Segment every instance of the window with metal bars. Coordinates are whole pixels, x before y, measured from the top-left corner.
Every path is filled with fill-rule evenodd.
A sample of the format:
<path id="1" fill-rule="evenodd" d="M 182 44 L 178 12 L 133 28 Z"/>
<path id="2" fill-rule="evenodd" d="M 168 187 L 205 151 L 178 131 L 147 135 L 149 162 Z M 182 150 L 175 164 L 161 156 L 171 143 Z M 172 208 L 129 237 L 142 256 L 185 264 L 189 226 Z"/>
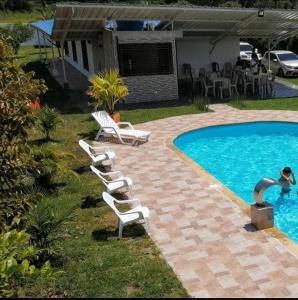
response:
<path id="1" fill-rule="evenodd" d="M 72 48 L 73 59 L 76 63 L 78 61 L 77 57 L 76 42 L 74 41 L 71 42 Z"/>
<path id="2" fill-rule="evenodd" d="M 85 40 L 81 41 L 82 56 L 84 69 L 88 70 L 89 72 L 89 65 L 88 56 L 87 45 Z"/>
<path id="3" fill-rule="evenodd" d="M 67 41 L 64 41 L 64 47 L 65 55 L 68 56 L 69 56 L 69 52 L 68 43 Z"/>
<path id="4" fill-rule="evenodd" d="M 173 74 L 172 43 L 147 43 L 139 44 L 135 43 L 133 44 L 118 44 L 118 52 L 119 70 L 121 76 L 133 76 L 156 75 L 160 75 Z"/>

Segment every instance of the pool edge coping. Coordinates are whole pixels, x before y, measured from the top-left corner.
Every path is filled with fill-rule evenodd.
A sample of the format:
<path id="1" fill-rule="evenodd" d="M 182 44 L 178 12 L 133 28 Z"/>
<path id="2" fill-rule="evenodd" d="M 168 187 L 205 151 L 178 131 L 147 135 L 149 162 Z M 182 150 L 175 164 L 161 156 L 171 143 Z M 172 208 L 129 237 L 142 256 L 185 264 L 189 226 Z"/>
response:
<path id="1" fill-rule="evenodd" d="M 176 138 L 181 135 L 187 132 L 216 126 L 224 126 L 228 125 L 260 122 L 264 122 L 262 121 L 250 121 L 246 122 L 239 122 L 211 125 L 199 127 L 195 129 L 183 129 L 178 133 L 166 139 L 166 144 L 167 148 L 171 150 L 179 157 L 189 165 L 193 168 L 192 169 L 198 173 L 205 178 L 209 180 L 215 184 L 219 185 L 219 189 L 227 198 L 231 200 L 238 205 L 242 212 L 251 217 L 250 212 L 250 205 L 246 204 L 246 202 L 223 184 L 199 164 L 195 162 L 185 154 L 177 147 L 173 143 Z M 263 230 L 268 233 L 290 249 L 298 259 L 298 245 L 275 226 L 271 228 L 265 229 Z M 272 121 L 273 122 L 282 122 L 287 123 L 287 121 Z M 298 122 L 289 122 L 294 123 L 298 124 Z M 271 121 L 263 121 L 265 122 L 271 122 Z"/>

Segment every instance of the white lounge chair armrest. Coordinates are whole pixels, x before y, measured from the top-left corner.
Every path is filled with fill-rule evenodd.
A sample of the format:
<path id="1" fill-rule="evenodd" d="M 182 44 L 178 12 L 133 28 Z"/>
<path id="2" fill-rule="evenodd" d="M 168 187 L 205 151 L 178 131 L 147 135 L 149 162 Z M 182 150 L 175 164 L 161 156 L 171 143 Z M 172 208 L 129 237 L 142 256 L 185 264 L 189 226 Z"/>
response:
<path id="1" fill-rule="evenodd" d="M 115 199 L 114 201 L 119 204 L 126 204 L 135 203 L 141 205 L 139 199 L 135 199 L 121 200 L 117 200 Z"/>
<path id="2" fill-rule="evenodd" d="M 127 178 L 125 177 L 123 177 L 123 178 L 115 180 L 107 180 L 108 183 L 125 182 L 127 183 Z"/>
<path id="3" fill-rule="evenodd" d="M 110 151 L 106 151 L 102 152 L 94 153 L 93 155 L 93 153 L 91 154 L 95 157 L 102 155 L 103 155 L 108 158 L 106 159 L 109 159 L 110 158 L 108 154 L 108 152 L 112 152 Z"/>
<path id="4" fill-rule="evenodd" d="M 117 132 L 115 128 L 114 127 L 104 126 L 106 127 L 102 127 L 102 129 L 112 129 L 117 135 Z"/>
<path id="5" fill-rule="evenodd" d="M 120 215 L 124 215 L 135 214 L 139 214 L 140 217 L 144 219 L 145 219 L 145 217 L 142 210 L 134 210 L 132 211 L 130 210 L 126 212 L 120 212 Z"/>
<path id="6" fill-rule="evenodd" d="M 122 176 L 122 172 L 120 171 L 114 171 L 105 173 L 104 172 L 104 176 L 119 175 L 119 177 Z"/>
<path id="7" fill-rule="evenodd" d="M 110 151 L 111 153 L 111 149 L 109 147 L 103 146 L 91 146 L 89 147 L 96 151 L 97 150 L 104 150 L 104 152 L 106 152 Z"/>
<path id="8" fill-rule="evenodd" d="M 132 130 L 134 130 L 134 128 L 130 122 L 118 122 L 117 125 L 126 125 Z"/>

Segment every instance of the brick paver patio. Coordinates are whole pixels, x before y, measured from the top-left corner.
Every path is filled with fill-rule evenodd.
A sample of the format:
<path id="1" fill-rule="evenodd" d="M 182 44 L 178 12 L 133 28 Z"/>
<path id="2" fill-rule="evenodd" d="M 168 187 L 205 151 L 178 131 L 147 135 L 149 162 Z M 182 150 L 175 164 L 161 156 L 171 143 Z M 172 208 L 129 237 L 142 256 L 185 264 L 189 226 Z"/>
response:
<path id="1" fill-rule="evenodd" d="M 152 238 L 156 243 L 165 259 L 171 266 L 191 296 L 198 297 L 293 297 L 298 296 L 298 261 L 295 250 L 289 248 L 288 244 L 269 231 L 253 231 L 250 225 L 250 219 L 237 204 L 224 193 L 221 185 L 216 183 L 193 165 L 187 162 L 167 146 L 180 133 L 193 129 L 211 125 L 264 120 L 298 121 L 298 112 L 282 111 L 240 111 L 224 105 L 215 105 L 211 107 L 215 112 L 211 113 L 173 117 L 141 124 L 135 127 L 152 131 L 150 141 L 137 147 L 118 145 L 111 146 L 117 154 L 116 168 L 134 180 L 136 197 L 140 199 L 143 205 L 149 207 L 151 214 L 150 222 Z"/>

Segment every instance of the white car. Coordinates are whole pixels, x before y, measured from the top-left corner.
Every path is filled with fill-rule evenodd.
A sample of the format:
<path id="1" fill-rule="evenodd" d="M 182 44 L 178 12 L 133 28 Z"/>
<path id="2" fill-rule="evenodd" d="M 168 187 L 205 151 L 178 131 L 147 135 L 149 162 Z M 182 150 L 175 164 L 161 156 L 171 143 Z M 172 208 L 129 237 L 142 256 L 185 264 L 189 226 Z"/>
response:
<path id="1" fill-rule="evenodd" d="M 298 56 L 294 53 L 290 51 L 278 50 L 274 51 L 270 51 L 270 69 L 275 72 L 278 76 L 282 77 L 287 76 L 298 76 Z M 263 57 L 262 61 L 261 62 L 263 70 L 268 70 L 269 68 L 269 59 L 268 52 L 266 52 Z"/>
<path id="2" fill-rule="evenodd" d="M 249 62 L 251 59 L 252 53 L 254 49 L 254 47 L 250 44 L 246 42 L 240 42 L 240 59 Z M 257 54 L 259 60 L 263 59 L 262 58 L 261 54 L 260 53 L 259 54 L 257 49 L 255 49 L 255 53 Z"/>

